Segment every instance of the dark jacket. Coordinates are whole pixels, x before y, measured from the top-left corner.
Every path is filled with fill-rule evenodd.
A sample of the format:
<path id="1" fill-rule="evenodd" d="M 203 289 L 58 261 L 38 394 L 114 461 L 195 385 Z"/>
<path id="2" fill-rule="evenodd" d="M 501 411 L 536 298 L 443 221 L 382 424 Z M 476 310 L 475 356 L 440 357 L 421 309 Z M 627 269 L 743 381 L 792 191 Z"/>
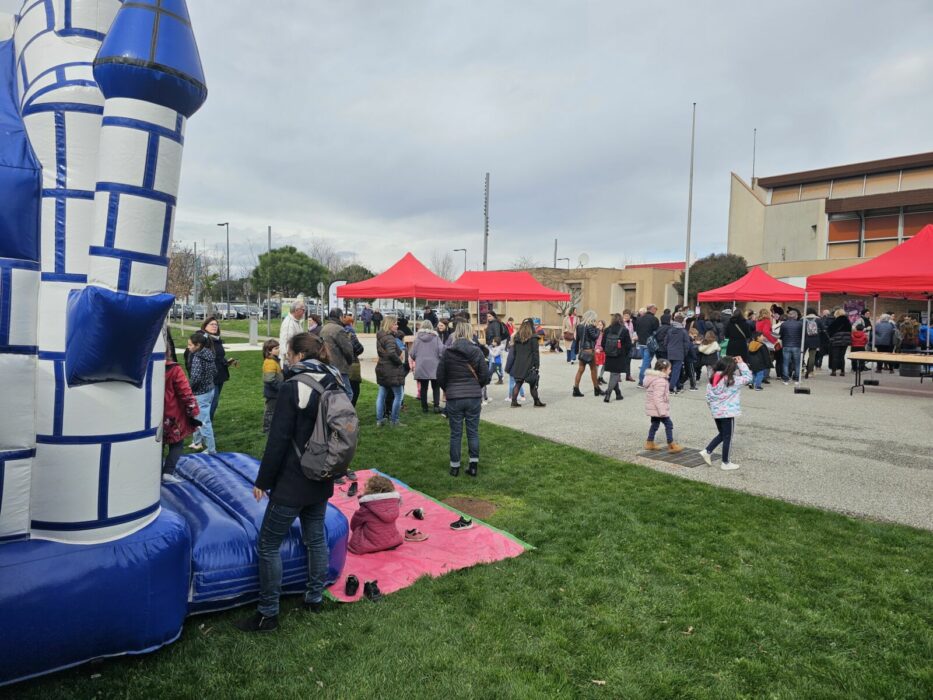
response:
<path id="1" fill-rule="evenodd" d="M 399 333 L 403 336 L 410 336 L 414 334 L 412 330 L 408 324 L 408 319 L 401 316 L 398 320 L 398 329 Z"/>
<path id="2" fill-rule="evenodd" d="M 377 385 L 389 387 L 403 385 L 407 373 L 402 354 L 397 345 L 396 336 L 391 333 L 381 331 L 377 332 L 377 347 L 378 359 L 376 367 Z"/>
<path id="3" fill-rule="evenodd" d="M 489 321 L 486 328 L 486 343 L 489 344 L 494 340 L 498 340 L 503 343 L 507 343 L 509 336 L 508 329 L 504 323 L 494 318 Z"/>
<path id="4" fill-rule="evenodd" d="M 380 326 L 384 318 L 383 314 L 377 310 L 372 312 L 371 319 L 377 331 L 380 329 Z"/>
<path id="5" fill-rule="evenodd" d="M 655 338 L 659 347 L 655 355 L 659 358 L 667 358 L 667 337 L 671 329 L 671 325 L 662 321 L 659 327 L 655 333 Z"/>
<path id="6" fill-rule="evenodd" d="M 217 368 L 214 353 L 205 345 L 198 351 L 190 354 L 186 357 L 189 371 L 189 383 L 193 394 L 200 395 L 210 392 L 215 386 Z"/>
<path id="7" fill-rule="evenodd" d="M 634 327 L 638 340 L 639 344 L 644 345 L 647 343 L 649 336 L 659 329 L 660 323 L 653 313 L 648 312 L 634 320 Z"/>
<path id="8" fill-rule="evenodd" d="M 576 350 L 578 354 L 584 350 L 591 350 L 595 349 L 596 343 L 599 337 L 599 329 L 594 325 L 586 325 L 578 324 L 575 332 Z"/>
<path id="9" fill-rule="evenodd" d="M 749 359 L 747 334 L 744 321 L 739 316 L 735 316 L 730 319 L 726 329 L 726 339 L 728 340 L 727 355 L 737 357 L 741 356 L 747 364 Z"/>
<path id="10" fill-rule="evenodd" d="M 622 324 L 615 323 L 607 327 L 604 333 L 603 340 L 603 347 L 605 352 L 606 346 L 607 338 L 618 336 L 621 347 L 617 356 L 610 356 L 608 352 L 606 353 L 605 366 L 605 370 L 611 373 L 621 373 L 625 372 L 629 361 L 628 358 L 631 351 L 632 343 L 630 335 L 626 327 Z"/>
<path id="11" fill-rule="evenodd" d="M 436 327 L 438 322 L 438 318 L 436 313 L 433 309 L 429 311 L 424 315 L 424 320 L 429 320 L 436 329 Z"/>
<path id="12" fill-rule="evenodd" d="M 823 322 L 817 315 L 806 315 L 803 320 L 803 346 L 805 350 L 820 348 L 825 334 L 825 330 Z M 811 322 L 816 324 L 816 335 L 807 335 L 807 327 Z"/>
<path id="13" fill-rule="evenodd" d="M 538 337 L 534 334 L 527 342 L 520 342 L 516 335 L 513 339 L 507 363 L 506 370 L 517 381 L 524 381 L 532 368 L 540 368 L 540 358 Z"/>
<path id="14" fill-rule="evenodd" d="M 470 341 L 461 338 L 453 343 L 443 354 L 437 370 L 437 380 L 440 387 L 445 390 L 447 399 L 476 398 L 482 398 L 482 387 L 489 383 L 489 368 L 478 345 Z"/>
<path id="15" fill-rule="evenodd" d="M 267 441 L 255 485 L 262 490 L 270 491 L 271 502 L 289 506 L 298 507 L 324 502 L 333 495 L 333 481 L 318 482 L 307 479 L 301 470 L 299 454 L 303 449 L 312 433 L 317 414 L 319 395 L 308 387 L 296 381 L 285 381 L 279 392 Z M 302 373 L 309 372 L 326 388 L 336 384 L 333 369 L 315 360 L 307 360 L 287 368 L 286 378 Z"/>
<path id="16" fill-rule="evenodd" d="M 671 361 L 685 361 L 689 355 L 691 344 L 690 339 L 684 327 L 672 325 L 666 335 L 666 339 L 665 346 L 667 359 Z"/>
<path id="17" fill-rule="evenodd" d="M 753 373 L 758 371 L 767 370 L 772 367 L 772 362 L 770 353 L 766 345 L 753 340 L 749 344 L 749 358 L 748 362 L 749 368 Z"/>
<path id="18" fill-rule="evenodd" d="M 846 315 L 842 315 L 833 319 L 827 331 L 830 338 L 831 345 L 835 347 L 845 347 L 851 345 L 851 334 L 852 328 L 851 323 Z"/>
<path id="19" fill-rule="evenodd" d="M 329 364 L 343 374 L 349 374 L 350 365 L 356 360 L 350 336 L 341 322 L 328 318 L 324 323 L 321 329 L 320 336 L 327 348 L 329 359 Z"/>
<path id="20" fill-rule="evenodd" d="M 803 322 L 798 319 L 787 318 L 781 325 L 779 335 L 783 348 L 798 348 L 802 347 L 804 327 Z"/>

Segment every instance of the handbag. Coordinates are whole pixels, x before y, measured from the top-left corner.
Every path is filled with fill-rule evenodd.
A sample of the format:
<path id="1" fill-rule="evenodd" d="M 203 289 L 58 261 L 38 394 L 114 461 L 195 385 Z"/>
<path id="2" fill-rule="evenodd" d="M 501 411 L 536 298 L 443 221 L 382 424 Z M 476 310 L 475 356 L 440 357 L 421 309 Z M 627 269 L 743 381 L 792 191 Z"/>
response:
<path id="1" fill-rule="evenodd" d="M 594 356 L 594 350 L 588 348 L 580 351 L 578 355 L 579 360 L 585 363 L 593 362 Z"/>
<path id="2" fill-rule="evenodd" d="M 564 331 L 563 334 L 563 339 L 566 341 L 573 341 L 574 339 L 574 334 L 570 331 Z"/>
<path id="3" fill-rule="evenodd" d="M 532 367 L 526 374 L 524 380 L 531 386 L 537 386 L 540 378 L 539 369 L 536 367 Z"/>
<path id="4" fill-rule="evenodd" d="M 597 351 L 595 354 L 595 361 L 598 367 L 599 366 L 605 365 L 606 359 L 606 355 L 605 351 Z"/>

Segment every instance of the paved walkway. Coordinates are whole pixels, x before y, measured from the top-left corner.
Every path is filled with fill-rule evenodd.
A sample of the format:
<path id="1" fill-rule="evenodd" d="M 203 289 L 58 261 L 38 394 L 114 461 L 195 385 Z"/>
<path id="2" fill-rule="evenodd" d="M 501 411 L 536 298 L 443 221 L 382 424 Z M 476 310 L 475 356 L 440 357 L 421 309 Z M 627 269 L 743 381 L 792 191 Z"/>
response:
<path id="1" fill-rule="evenodd" d="M 606 404 L 582 384 L 585 398 L 571 397 L 574 368 L 567 364 L 562 355 L 542 354 L 541 397 L 549 406 L 535 410 L 528 401 L 521 409 L 512 409 L 504 399 L 508 386 L 490 386 L 491 404 L 483 409 L 483 419 L 550 439 L 687 478 L 793 502 L 933 530 L 933 383 L 884 374 L 881 387 L 869 387 L 865 395 L 848 396 L 852 377 L 831 378 L 826 371 L 816 374 L 810 395 L 793 395 L 792 387 L 773 382 L 764 392 L 743 392 L 743 416 L 737 420 L 732 459 L 742 466 L 737 472 L 722 472 L 715 460 L 714 467 L 684 468 L 640 457 L 649 422 L 645 415 L 643 393 L 630 382 L 623 385 L 624 401 Z M 701 449 L 716 432 L 707 408 L 702 389 L 671 398 L 676 440 L 688 448 Z M 374 339 L 363 337 L 367 361 L 363 362 L 363 377 L 374 381 Z M 413 381 L 409 380 L 405 391 L 414 395 Z"/>

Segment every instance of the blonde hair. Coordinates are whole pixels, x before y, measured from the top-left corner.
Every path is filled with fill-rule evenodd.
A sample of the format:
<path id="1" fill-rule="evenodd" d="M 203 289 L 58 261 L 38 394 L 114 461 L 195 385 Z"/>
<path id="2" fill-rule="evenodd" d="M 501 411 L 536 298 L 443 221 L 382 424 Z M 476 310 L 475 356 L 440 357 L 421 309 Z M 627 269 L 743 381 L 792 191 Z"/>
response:
<path id="1" fill-rule="evenodd" d="M 461 321 L 456 324 L 453 334 L 454 341 L 461 339 L 472 341 L 473 335 L 473 329 L 471 324 L 466 321 Z"/>
<path id="2" fill-rule="evenodd" d="M 433 331 L 434 327 L 430 320 L 423 320 L 419 327 L 419 331 Z"/>
<path id="3" fill-rule="evenodd" d="M 589 310 L 584 313 L 582 320 L 582 325 L 594 325 L 596 321 L 597 317 L 597 313 L 593 310 Z"/>
<path id="4" fill-rule="evenodd" d="M 771 313 L 769 309 L 761 308 L 758 313 L 758 320 L 769 320 L 771 317 Z"/>
<path id="5" fill-rule="evenodd" d="M 397 316 L 384 316 L 380 329 L 384 332 L 392 332 L 392 327 L 397 321 Z"/>
<path id="6" fill-rule="evenodd" d="M 366 494 L 390 493 L 395 491 L 394 485 L 390 479 L 380 475 L 373 475 L 368 480 L 365 487 Z"/>
<path id="7" fill-rule="evenodd" d="M 846 312 L 841 308 L 836 308 L 832 316 L 837 317 L 846 316 Z"/>

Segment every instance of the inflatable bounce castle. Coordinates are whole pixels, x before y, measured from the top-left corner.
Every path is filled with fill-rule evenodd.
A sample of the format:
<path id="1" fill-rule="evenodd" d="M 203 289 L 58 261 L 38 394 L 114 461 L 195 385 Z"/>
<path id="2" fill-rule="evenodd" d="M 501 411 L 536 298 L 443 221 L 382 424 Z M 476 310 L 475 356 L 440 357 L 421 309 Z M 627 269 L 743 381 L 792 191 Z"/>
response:
<path id="1" fill-rule="evenodd" d="M 0 17 L 0 408 L 0 648 L 0 685 L 105 656 L 150 651 L 178 638 L 186 614 L 238 605 L 255 598 L 258 588 L 255 542 L 264 507 L 249 495 L 258 466 L 254 458 L 228 454 L 184 458 L 177 468 L 185 483 L 160 486 L 162 408 L 165 352 L 160 333 L 174 297 L 164 292 L 187 121 L 205 102 L 207 89 L 185 0 L 25 0 L 17 17 Z M 306 578 L 305 553 L 297 526 L 283 549 L 284 590 L 300 591 Z M 332 580 L 338 576 L 346 553 L 347 519 L 330 505 L 327 520 Z"/>

